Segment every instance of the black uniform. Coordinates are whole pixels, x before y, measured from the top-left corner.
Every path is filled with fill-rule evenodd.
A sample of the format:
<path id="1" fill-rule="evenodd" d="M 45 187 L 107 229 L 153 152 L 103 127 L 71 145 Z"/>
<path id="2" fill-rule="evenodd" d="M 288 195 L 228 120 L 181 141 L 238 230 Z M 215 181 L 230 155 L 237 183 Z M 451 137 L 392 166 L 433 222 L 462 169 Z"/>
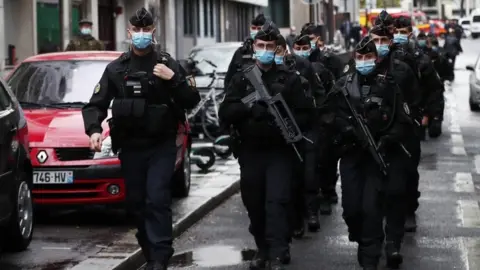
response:
<path id="1" fill-rule="evenodd" d="M 235 73 L 244 69 L 255 62 L 253 58 L 253 48 L 252 46 L 253 42 L 253 38 L 247 37 L 242 46 L 236 50 L 229 65 L 224 81 L 224 88 L 226 89 Z"/>
<path id="2" fill-rule="evenodd" d="M 255 239 L 259 252 L 273 260 L 277 258 L 283 259 L 289 250 L 289 244 L 290 232 L 287 217 L 291 191 L 293 167 L 297 157 L 290 146 L 286 144 L 280 132 L 272 122 L 271 116 L 262 103 L 256 103 L 250 108 L 242 103 L 241 99 L 254 91 L 242 73 L 238 73 L 233 76 L 232 81 L 227 89 L 224 102 L 220 105 L 219 116 L 224 125 L 232 125 L 238 132 L 238 157 L 241 170 L 241 192 L 243 201 L 251 221 L 251 232 Z M 301 77 L 294 71 L 290 70 L 284 65 L 277 66 L 273 65 L 271 69 L 263 72 L 263 80 L 272 95 L 280 92 L 294 114 L 298 124 L 305 129 L 309 126 L 310 111 L 312 105 L 302 89 Z"/>
<path id="3" fill-rule="evenodd" d="M 171 182 L 174 171 L 177 151 L 176 136 L 178 126 L 183 120 L 184 110 L 193 108 L 200 100 L 199 93 L 189 85 L 182 70 L 174 59 L 164 52 L 157 52 L 147 47 L 148 53 L 140 57 L 132 50 L 123 54 L 107 66 L 89 102 L 82 110 L 87 135 L 102 132 L 101 123 L 105 120 L 112 99 L 112 118 L 108 120 L 114 151 L 118 151 L 126 186 L 126 197 L 128 210 L 135 216 L 138 231 L 136 236 L 148 263 L 147 269 L 165 269 L 173 253 L 172 242 L 172 215 L 171 211 L 172 195 Z M 147 11 L 142 9 L 129 21 L 138 27 L 143 27 L 153 24 L 153 20 Z M 154 66 L 162 62 L 176 74 L 169 80 L 163 80 L 153 75 Z"/>
<path id="4" fill-rule="evenodd" d="M 335 79 L 339 79 L 344 74 L 343 70 L 345 66 L 345 63 L 336 55 L 334 53 L 327 50 L 325 51 L 319 49 L 315 49 L 311 54 L 309 58 L 310 62 L 319 62 L 323 64 L 335 77 Z"/>
<path id="5" fill-rule="evenodd" d="M 451 59 L 452 66 L 455 67 L 455 63 L 457 55 L 463 52 L 462 45 L 461 47 L 460 40 L 454 35 L 456 34 L 450 34 L 445 37 L 444 47 L 443 45 L 443 47 L 446 52 L 447 56 Z"/>
<path id="6" fill-rule="evenodd" d="M 304 163 L 298 162 L 296 167 L 297 169 L 294 176 L 294 180 L 302 179 L 305 181 L 295 181 L 293 219 L 293 236 L 298 238 L 304 235 L 304 218 L 308 213 L 308 227 L 310 231 L 318 231 L 320 224 L 318 218 L 318 192 L 320 188 L 318 178 L 318 146 L 320 142 L 319 137 L 320 129 L 317 125 L 313 124 L 308 130 L 305 130 L 305 134 L 312 142 L 304 141 L 303 146 Z M 285 64 L 291 69 L 298 71 L 302 77 L 308 80 L 309 93 L 317 107 L 320 111 L 325 102 L 326 94 L 325 84 L 321 79 L 319 74 L 313 69 L 313 64 L 304 58 L 297 55 L 289 55 L 285 57 Z M 319 110 L 314 114 L 317 118 Z"/>
<path id="7" fill-rule="evenodd" d="M 388 263 L 398 264 L 401 257 L 398 253 L 404 232 L 404 223 L 405 177 L 403 173 L 408 167 L 408 156 L 402 146 L 405 142 L 405 135 L 412 132 L 412 124 L 408 114 L 408 106 L 404 100 L 402 91 L 396 82 L 395 75 L 389 69 L 387 60 L 372 73 L 368 75 L 353 73 L 341 78 L 337 83 L 337 89 L 329 95 L 328 103 L 335 114 L 336 129 L 339 136 L 338 140 L 343 149 L 340 161 L 340 173 L 342 181 L 342 196 L 343 216 L 349 230 L 349 239 L 358 243 L 358 260 L 364 269 L 377 269 L 384 237 L 383 219 L 385 215 L 387 223 L 385 230 L 387 244 L 386 249 Z M 367 151 L 365 142 L 359 137 L 358 128 L 352 118 L 352 114 L 346 105 L 341 89 L 346 89 L 350 103 L 356 108 L 358 114 L 363 115 L 375 141 L 381 146 L 379 151 L 389 165 L 387 171 L 387 176 L 382 175 L 379 164 L 375 162 L 371 153 Z M 409 70 L 404 65 L 403 70 Z"/>

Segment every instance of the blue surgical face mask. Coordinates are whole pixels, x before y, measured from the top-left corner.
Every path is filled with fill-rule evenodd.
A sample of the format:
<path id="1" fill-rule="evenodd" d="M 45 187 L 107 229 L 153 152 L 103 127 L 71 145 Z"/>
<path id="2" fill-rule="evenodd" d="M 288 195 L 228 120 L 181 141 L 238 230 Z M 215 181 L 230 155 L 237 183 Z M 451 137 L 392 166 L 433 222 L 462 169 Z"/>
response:
<path id="1" fill-rule="evenodd" d="M 387 44 L 380 44 L 382 45 L 377 45 L 376 47 L 378 54 L 380 57 L 384 57 L 388 55 L 389 51 L 389 45 Z"/>
<path id="2" fill-rule="evenodd" d="M 432 49 L 433 51 L 437 51 L 440 49 L 436 46 L 433 46 Z"/>
<path id="3" fill-rule="evenodd" d="M 373 60 L 355 60 L 356 65 L 356 69 L 359 73 L 363 75 L 367 75 L 371 73 L 375 68 L 375 59 L 371 59 Z"/>
<path id="4" fill-rule="evenodd" d="M 316 42 L 314 41 L 310 41 L 311 46 L 312 50 L 316 49 Z"/>
<path id="5" fill-rule="evenodd" d="M 258 32 L 257 30 L 252 30 L 251 32 L 250 30 L 250 35 L 252 39 L 255 39 L 255 37 Z"/>
<path id="6" fill-rule="evenodd" d="M 304 58 L 308 58 L 310 56 L 311 52 L 311 50 L 303 51 L 305 50 L 293 50 L 295 55 L 297 55 Z"/>
<path id="7" fill-rule="evenodd" d="M 257 60 L 258 60 L 263 64 L 271 64 L 274 60 L 275 56 L 275 52 L 274 51 L 260 50 L 256 50 L 255 52 L 255 56 Z"/>
<path id="8" fill-rule="evenodd" d="M 427 43 L 426 45 L 426 40 L 418 40 L 418 45 L 421 47 L 426 47 Z"/>
<path id="9" fill-rule="evenodd" d="M 394 43 L 401 44 L 407 44 L 409 39 L 408 40 L 408 35 L 402 34 L 395 34 L 393 39 Z"/>
<path id="10" fill-rule="evenodd" d="M 80 31 L 83 35 L 90 35 L 92 33 L 92 29 L 88 28 L 81 28 Z"/>
<path id="11" fill-rule="evenodd" d="M 140 49 L 144 49 L 146 48 L 152 44 L 152 33 L 148 32 L 144 32 L 140 31 L 142 32 L 136 32 L 132 33 L 132 43 L 134 47 Z"/>
<path id="12" fill-rule="evenodd" d="M 284 63 L 284 56 L 280 56 L 279 55 L 275 56 L 274 60 L 277 65 L 280 65 Z"/>

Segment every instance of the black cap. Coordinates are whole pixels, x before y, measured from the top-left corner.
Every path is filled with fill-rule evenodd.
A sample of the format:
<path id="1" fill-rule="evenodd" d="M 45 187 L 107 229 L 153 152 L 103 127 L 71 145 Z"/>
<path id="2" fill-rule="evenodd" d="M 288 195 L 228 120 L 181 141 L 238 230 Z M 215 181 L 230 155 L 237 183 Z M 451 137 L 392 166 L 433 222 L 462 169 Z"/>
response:
<path id="1" fill-rule="evenodd" d="M 381 12 L 375 20 L 374 24 L 377 26 L 378 25 L 390 26 L 393 25 L 394 22 L 393 19 L 389 13 L 384 10 L 381 11 Z"/>
<path id="2" fill-rule="evenodd" d="M 371 34 L 374 34 L 378 36 L 383 36 L 387 37 L 391 39 L 393 39 L 393 35 L 391 34 L 386 26 L 374 26 L 370 31 Z"/>
<path id="3" fill-rule="evenodd" d="M 138 27 L 145 27 L 150 26 L 154 24 L 154 21 L 152 16 L 150 12 L 148 12 L 145 8 L 141 7 L 143 8 L 137 10 L 134 15 L 130 17 L 129 21 L 133 26 Z"/>
<path id="4" fill-rule="evenodd" d="M 258 14 L 256 17 L 251 20 L 251 25 L 257 26 L 261 26 L 265 24 L 266 23 L 266 19 L 264 15 L 265 14 Z"/>
<path id="5" fill-rule="evenodd" d="M 301 30 L 301 35 L 313 35 L 320 36 L 321 34 L 321 26 L 313 23 L 307 23 L 305 24 L 304 24 Z"/>
<path id="6" fill-rule="evenodd" d="M 301 45 L 299 46 L 306 45 L 310 45 L 310 37 L 307 35 L 300 35 L 296 37 L 294 41 L 294 44 Z"/>
<path id="7" fill-rule="evenodd" d="M 355 53 L 356 52 L 360 54 L 364 54 L 373 53 L 377 54 L 376 46 L 372 39 L 368 36 L 364 38 L 356 45 L 355 49 Z"/>
<path id="8" fill-rule="evenodd" d="M 411 19 L 405 16 L 400 16 L 400 17 L 395 19 L 394 22 L 394 26 L 397 28 L 407 28 L 412 26 L 412 24 Z"/>
<path id="9" fill-rule="evenodd" d="M 277 41 L 280 34 L 280 32 L 276 26 L 272 21 L 267 21 L 258 32 L 255 37 L 255 39 L 259 39 L 265 41 Z"/>
<path id="10" fill-rule="evenodd" d="M 287 46 L 286 40 L 285 39 L 282 35 L 278 35 L 277 38 L 277 46 L 280 46 L 284 48 L 284 50 Z"/>
<path id="11" fill-rule="evenodd" d="M 90 20 L 85 18 L 79 21 L 79 25 L 87 24 L 92 25 L 93 25 L 93 22 Z"/>
<path id="12" fill-rule="evenodd" d="M 417 38 L 427 38 L 427 34 L 426 36 L 425 32 L 421 31 L 418 35 Z"/>

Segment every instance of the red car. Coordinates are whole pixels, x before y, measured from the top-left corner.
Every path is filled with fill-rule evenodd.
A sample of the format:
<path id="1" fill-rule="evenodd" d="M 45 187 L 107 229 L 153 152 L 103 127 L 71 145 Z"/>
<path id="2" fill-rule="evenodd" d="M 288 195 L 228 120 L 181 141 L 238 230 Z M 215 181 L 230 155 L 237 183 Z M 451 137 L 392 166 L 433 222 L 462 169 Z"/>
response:
<path id="1" fill-rule="evenodd" d="M 123 203 L 125 198 L 125 187 L 120 168 L 120 162 L 111 150 L 111 142 L 107 125 L 104 121 L 104 139 L 101 152 L 97 153 L 90 150 L 88 137 L 85 135 L 81 109 L 89 100 L 108 63 L 119 57 L 122 52 L 64 52 L 38 55 L 26 59 L 7 76 L 8 83 L 22 106 L 28 123 L 30 135 L 30 152 L 33 168 L 33 194 L 34 202 L 41 205 L 110 204 Z M 189 123 L 181 123 L 178 128 L 176 171 L 174 175 L 174 195 L 178 197 L 188 197 L 190 186 L 190 150 Z"/>

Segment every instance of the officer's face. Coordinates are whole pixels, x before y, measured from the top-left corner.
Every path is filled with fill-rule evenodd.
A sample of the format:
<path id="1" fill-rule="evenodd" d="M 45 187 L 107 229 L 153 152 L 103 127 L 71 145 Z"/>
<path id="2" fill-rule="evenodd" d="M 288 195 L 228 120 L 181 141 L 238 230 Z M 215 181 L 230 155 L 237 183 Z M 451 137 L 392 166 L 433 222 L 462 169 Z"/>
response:
<path id="1" fill-rule="evenodd" d="M 274 41 L 265 41 L 257 39 L 256 38 L 254 45 L 254 50 L 257 51 L 257 50 L 260 51 L 264 50 L 269 51 L 274 51 L 277 49 L 276 42 Z"/>
<path id="2" fill-rule="evenodd" d="M 390 45 L 392 41 L 389 37 L 384 36 L 380 36 L 373 34 L 371 34 L 371 38 L 377 46 L 380 45 Z"/>
<path id="3" fill-rule="evenodd" d="M 128 31 L 128 38 L 131 39 L 132 37 L 132 33 L 142 32 L 147 33 L 152 33 L 152 35 L 153 35 L 156 29 L 155 28 L 153 25 L 144 27 L 138 27 L 131 25 L 130 24 Z"/>
<path id="4" fill-rule="evenodd" d="M 294 44 L 293 47 L 294 50 L 299 51 L 310 51 L 311 49 L 310 45 L 304 45 Z"/>
<path id="5" fill-rule="evenodd" d="M 92 25 L 90 24 L 80 24 L 80 29 L 92 29 Z"/>
<path id="6" fill-rule="evenodd" d="M 355 53 L 355 60 L 358 61 L 365 61 L 372 60 L 376 61 L 377 59 L 377 57 L 375 53 L 371 52 L 366 54 Z"/>
<path id="7" fill-rule="evenodd" d="M 275 54 L 278 56 L 285 56 L 285 55 L 287 52 L 286 47 L 278 46 Z"/>
<path id="8" fill-rule="evenodd" d="M 395 28 L 394 34 L 397 34 L 406 35 L 410 38 L 412 33 L 410 32 L 408 28 Z"/>

